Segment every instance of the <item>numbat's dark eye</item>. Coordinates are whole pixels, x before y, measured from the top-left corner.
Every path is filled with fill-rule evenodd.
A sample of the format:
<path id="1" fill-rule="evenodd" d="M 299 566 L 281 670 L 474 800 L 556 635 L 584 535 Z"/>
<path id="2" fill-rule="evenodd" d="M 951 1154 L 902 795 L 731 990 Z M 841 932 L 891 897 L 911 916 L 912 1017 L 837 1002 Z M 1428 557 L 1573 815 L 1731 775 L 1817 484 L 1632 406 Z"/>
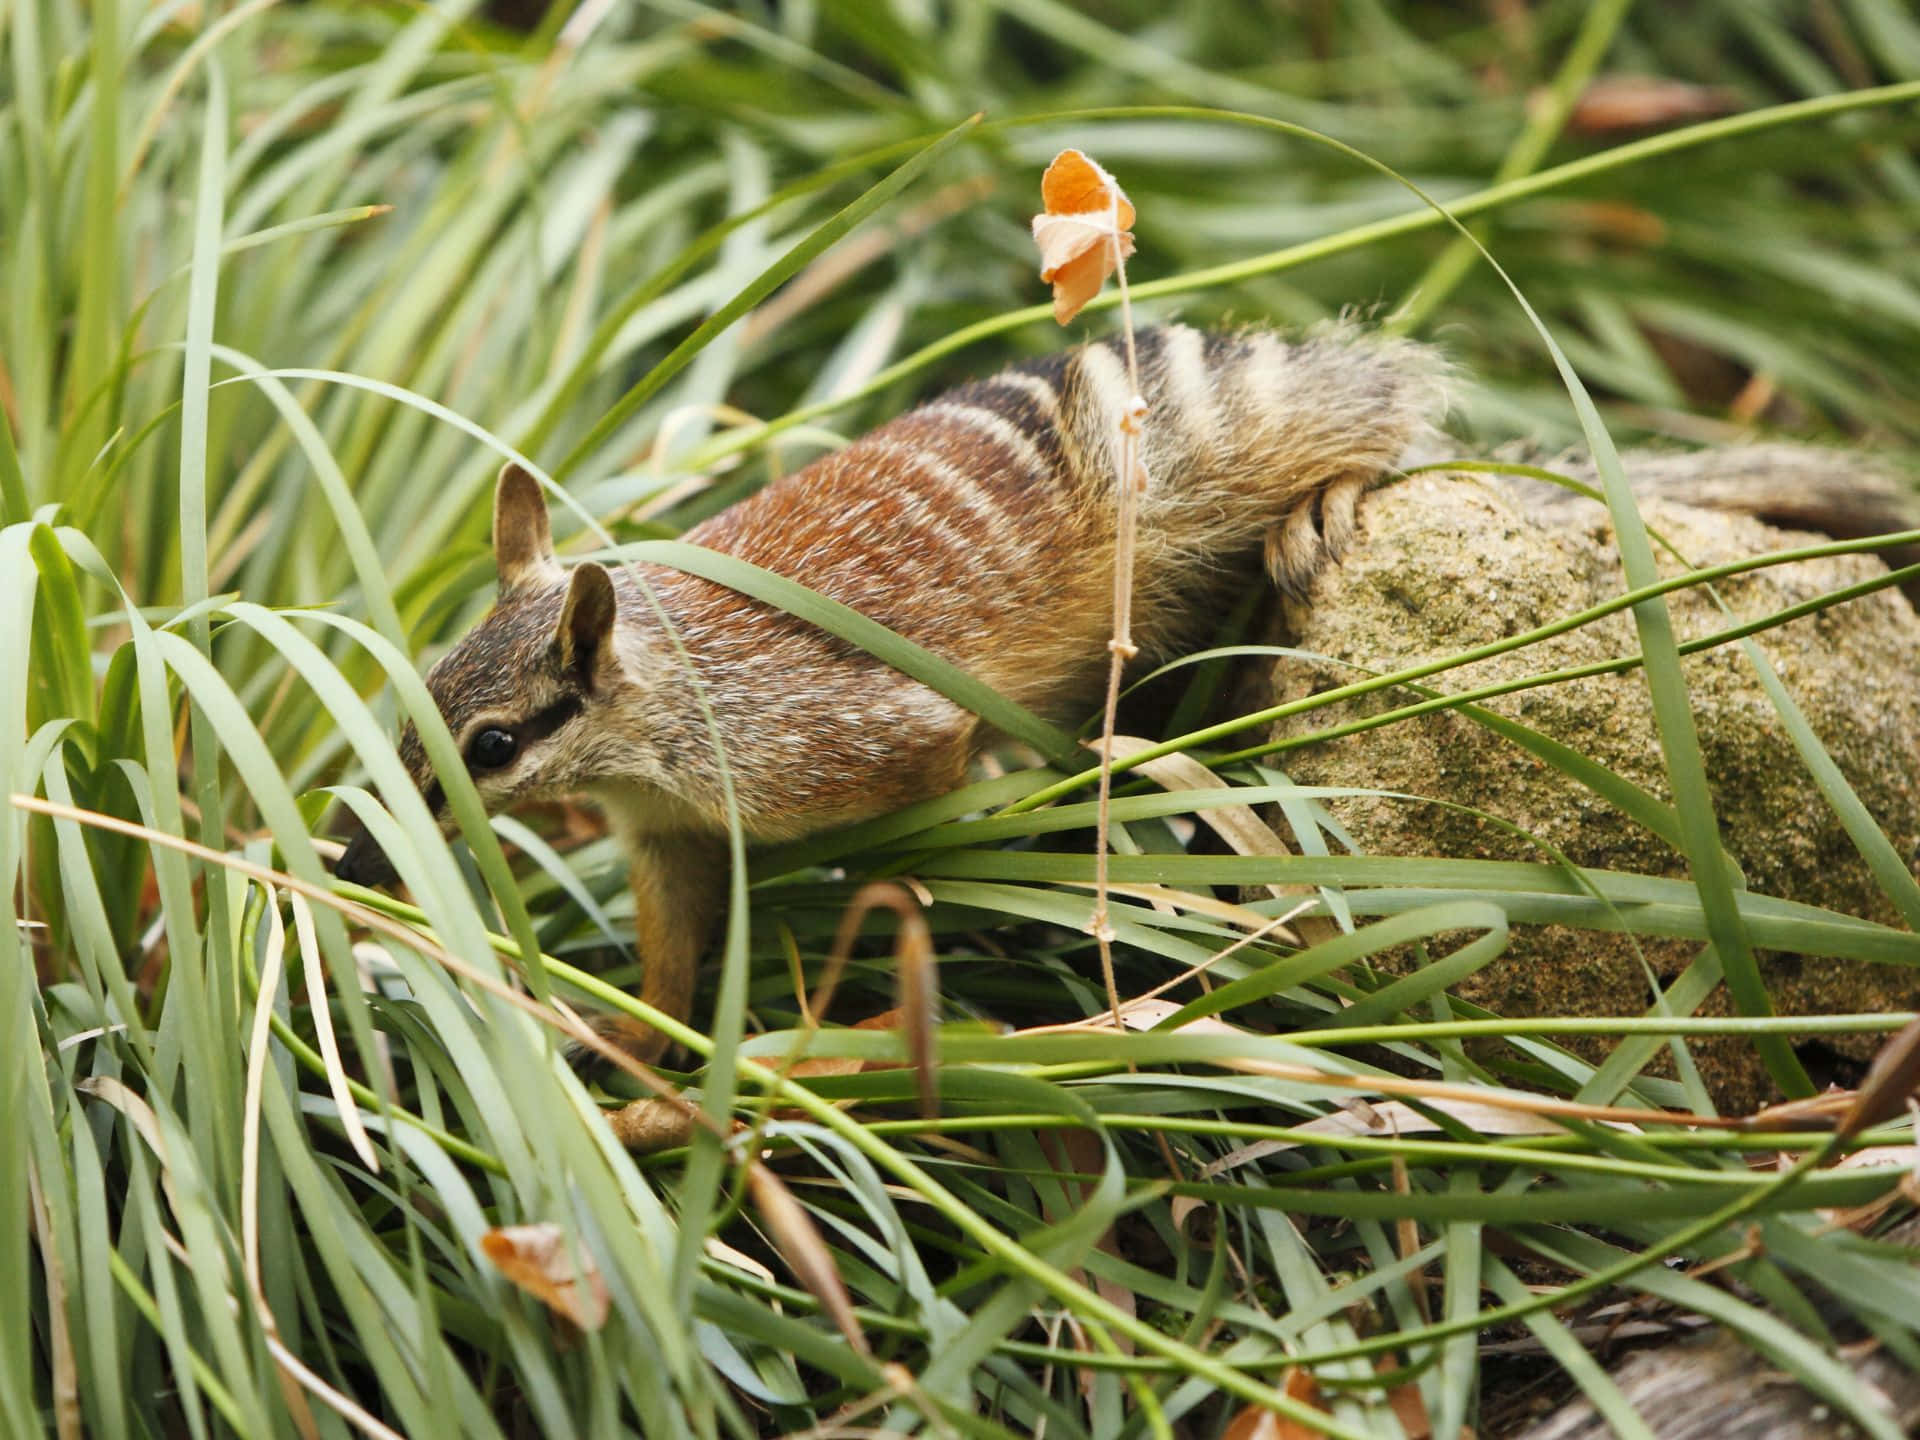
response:
<path id="1" fill-rule="evenodd" d="M 494 770 L 509 764 L 517 754 L 520 742 L 513 732 L 498 728 L 481 730 L 470 742 L 467 753 L 470 768 L 477 770 Z"/>

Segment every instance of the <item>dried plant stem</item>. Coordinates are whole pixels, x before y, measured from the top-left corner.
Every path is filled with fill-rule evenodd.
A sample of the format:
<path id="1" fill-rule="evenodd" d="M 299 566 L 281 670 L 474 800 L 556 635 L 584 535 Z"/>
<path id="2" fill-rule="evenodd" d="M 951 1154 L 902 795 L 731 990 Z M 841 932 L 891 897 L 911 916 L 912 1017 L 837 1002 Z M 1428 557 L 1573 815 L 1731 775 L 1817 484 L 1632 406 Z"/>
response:
<path id="1" fill-rule="evenodd" d="M 1096 829 L 1095 903 L 1090 926 L 1097 943 L 1105 989 L 1116 1028 L 1124 1024 L 1112 956 L 1113 931 L 1108 910 L 1108 868 L 1112 766 L 1118 701 L 1124 669 L 1138 651 L 1131 637 L 1131 606 L 1139 497 L 1149 481 L 1139 452 L 1147 405 L 1141 394 L 1131 304 L 1118 223 L 1118 190 L 1109 196 L 1112 218 L 1109 236 L 1121 309 L 1131 399 L 1121 419 L 1116 468 L 1117 514 L 1113 569 L 1114 575 L 1113 634 L 1109 641 L 1110 663 L 1102 727 Z"/>

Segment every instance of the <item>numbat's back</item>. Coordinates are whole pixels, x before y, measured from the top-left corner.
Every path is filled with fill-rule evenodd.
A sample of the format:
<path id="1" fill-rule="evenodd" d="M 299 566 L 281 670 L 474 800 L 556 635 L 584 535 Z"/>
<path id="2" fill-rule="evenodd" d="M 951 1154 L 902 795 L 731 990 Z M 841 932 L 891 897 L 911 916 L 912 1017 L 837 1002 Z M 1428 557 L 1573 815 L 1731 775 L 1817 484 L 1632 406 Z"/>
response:
<path id="1" fill-rule="evenodd" d="M 603 803 L 632 858 L 645 999 L 681 1017 L 724 882 L 725 813 L 710 723 L 722 741 L 748 838 L 778 841 L 883 812 L 957 786 L 970 756 L 992 737 L 972 713 L 836 637 L 721 585 L 655 566 L 638 566 L 653 600 L 622 570 L 555 563 L 543 494 L 532 477 L 509 466 L 496 491 L 494 540 L 501 587 L 497 605 L 426 677 L 489 810 L 560 792 L 586 792 Z M 1117 445 L 1131 393 L 1122 341 L 1104 341 L 1017 367 L 941 396 L 701 524 L 685 538 L 792 578 L 873 618 L 1039 713 L 1077 722 L 1097 705 L 1110 636 Z M 1262 332 L 1206 333 L 1172 325 L 1138 337 L 1148 491 L 1140 500 L 1133 631 L 1146 665 L 1199 638 L 1264 562 L 1278 583 L 1295 590 L 1348 538 L 1359 496 L 1442 412 L 1442 364 L 1427 348 L 1340 331 L 1293 343 Z M 347 849 L 339 873 L 376 884 L 394 874 L 364 834 Z M 401 752 L 444 825 L 452 821 L 411 726 Z M 623 1036 L 639 1054 L 660 1049 L 650 1031 Z"/>

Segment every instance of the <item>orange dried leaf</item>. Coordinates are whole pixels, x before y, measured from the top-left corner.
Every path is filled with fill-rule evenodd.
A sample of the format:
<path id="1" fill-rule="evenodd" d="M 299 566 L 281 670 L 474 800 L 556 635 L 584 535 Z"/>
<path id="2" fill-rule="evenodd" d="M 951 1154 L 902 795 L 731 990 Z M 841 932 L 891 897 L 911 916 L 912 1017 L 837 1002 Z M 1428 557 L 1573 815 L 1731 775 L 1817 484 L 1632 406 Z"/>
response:
<path id="1" fill-rule="evenodd" d="M 1078 149 L 1068 149 L 1057 155 L 1041 178 L 1043 206 L 1047 214 L 1056 216 L 1097 213 L 1104 215 L 1117 205 L 1117 228 L 1123 230 L 1130 227 L 1136 217 L 1133 208 L 1112 176 Z"/>
<path id="2" fill-rule="evenodd" d="M 1418 1383 L 1410 1380 L 1390 1388 L 1387 1399 L 1406 1440 L 1429 1440 L 1433 1433 L 1431 1419 Z M 1376 1363 L 1376 1371 L 1385 1372 L 1392 1368 L 1394 1362 L 1383 1355 Z"/>
<path id="3" fill-rule="evenodd" d="M 549 1222 L 489 1229 L 481 1238 L 481 1249 L 513 1283 L 583 1330 L 597 1330 L 607 1319 L 610 1296 L 604 1281 L 588 1257 L 580 1264 L 560 1227 Z"/>
<path id="4" fill-rule="evenodd" d="M 1290 1417 L 1280 1415 L 1262 1408 L 1249 1408 L 1237 1414 L 1224 1433 L 1224 1440 L 1318 1440 L 1321 1431 Z M 1289 1399 L 1310 1407 L 1323 1409 L 1316 1380 L 1308 1370 L 1290 1366 L 1283 1377 L 1282 1392 Z"/>
<path id="5" fill-rule="evenodd" d="M 1042 182 L 1043 213 L 1032 220 L 1033 235 L 1041 256 L 1040 278 L 1054 287 L 1054 319 L 1064 326 L 1096 295 L 1106 280 L 1134 250 L 1134 209 L 1111 175 L 1084 154 L 1071 148 L 1057 155 L 1044 174 Z"/>
<path id="6" fill-rule="evenodd" d="M 1224 1433 L 1223 1440 L 1285 1440 L 1286 1432 L 1281 1429 L 1283 1425 L 1293 1426 L 1294 1422 L 1282 1419 L 1264 1409 L 1250 1407 L 1239 1412 L 1230 1423 Z"/>

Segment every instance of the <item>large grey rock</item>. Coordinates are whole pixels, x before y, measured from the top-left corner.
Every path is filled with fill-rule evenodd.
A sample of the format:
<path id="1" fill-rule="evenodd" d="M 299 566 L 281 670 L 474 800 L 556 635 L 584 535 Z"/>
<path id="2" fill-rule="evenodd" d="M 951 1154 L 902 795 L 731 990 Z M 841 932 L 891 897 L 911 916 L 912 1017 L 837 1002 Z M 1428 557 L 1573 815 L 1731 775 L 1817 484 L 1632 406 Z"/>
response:
<path id="1" fill-rule="evenodd" d="M 1848 1414 L 1802 1387 L 1763 1353 L 1722 1328 L 1707 1335 L 1635 1352 L 1611 1368 L 1611 1379 L 1658 1440 L 1854 1440 L 1863 1432 Z M 1871 1412 L 1876 1410 L 1909 1434 L 1920 1434 L 1920 1375 L 1900 1362 L 1897 1353 L 1883 1346 L 1850 1344 L 1828 1355 L 1850 1374 L 1853 1396 Z M 1618 1433 L 1587 1399 L 1576 1397 L 1523 1432 L 1523 1440 L 1605 1440 Z M 1860 1331 L 1847 1306 L 1817 1292 L 1809 1297 L 1832 1329 L 1848 1340 Z M 1889 1248 L 1910 1247 L 1920 1239 L 1920 1223 L 1909 1217 L 1880 1238 Z M 1845 1245 L 1846 1239 L 1827 1239 L 1821 1243 Z"/>
<path id="2" fill-rule="evenodd" d="M 1634 1353 L 1613 1372 L 1612 1379 L 1658 1440 L 1855 1440 L 1862 1432 L 1851 1419 L 1800 1386 L 1724 1331 L 1710 1338 Z M 1860 1356 L 1855 1351 L 1844 1359 L 1862 1401 L 1913 1433 L 1920 1424 L 1920 1381 L 1884 1350 Z M 1524 1440 L 1609 1440 L 1618 1433 L 1586 1400 L 1579 1398 L 1524 1432 Z"/>
<path id="3" fill-rule="evenodd" d="M 1284 617 L 1291 644 L 1372 671 L 1390 670 L 1516 634 L 1620 594 L 1625 587 L 1604 508 L 1590 502 L 1542 505 L 1522 489 L 1475 477 L 1428 475 L 1409 479 L 1368 497 L 1355 546 Z M 1732 645 L 1684 661 L 1724 838 L 1753 889 L 1894 925 L 1899 921 L 1811 780 L 1740 649 Z M 1502 818 L 1583 865 L 1683 877 L 1686 866 L 1670 847 L 1587 790 L 1469 719 L 1448 712 L 1286 752 L 1281 763 L 1300 784 L 1376 787 L 1455 802 Z M 1759 643 L 1869 810 L 1910 864 L 1920 850 L 1920 623 L 1907 599 L 1890 589 L 1764 633 Z M 1643 1012 L 1651 997 L 1628 938 L 1556 927 L 1517 927 L 1509 953 L 1462 986 L 1464 996 L 1501 1014 L 1625 1015 Z M 1644 677 L 1630 672 L 1557 684 L 1493 701 L 1490 707 L 1562 741 L 1665 799 L 1669 798 Z M 1356 798 L 1331 804 L 1365 853 L 1543 860 L 1543 851 L 1478 818 L 1440 805 Z M 1770 991 L 1782 1012 L 1859 1012 L 1920 1007 L 1920 971 L 1837 959 L 1762 954 Z M 1822 538 L 1777 530 L 1747 517 L 1649 500 L 1647 522 L 1697 564 L 1707 565 Z M 1541 644 L 1446 674 L 1429 683 L 1450 691 L 1638 651 L 1634 626 L 1624 613 Z M 1881 572 L 1873 556 L 1847 556 L 1757 571 L 1718 587 L 1740 619 L 1756 617 Z M 1770 1092 L 1765 1071 L 1744 1041 L 1695 1045 L 1706 1079 L 1724 1108 L 1748 1108 Z M 1349 667 L 1286 660 L 1275 664 L 1270 684 L 1278 699 L 1299 697 L 1356 679 Z M 1414 699 L 1403 691 L 1315 711 L 1284 723 L 1275 734 L 1299 735 Z M 1697 588 L 1669 597 L 1682 639 L 1726 627 L 1726 618 Z M 1667 981 L 1698 951 L 1695 942 L 1642 937 L 1640 950 Z M 1878 1039 L 1858 1036 L 1835 1047 L 1855 1057 L 1870 1054 Z M 1701 1013 L 1727 1013 L 1721 993 Z"/>

